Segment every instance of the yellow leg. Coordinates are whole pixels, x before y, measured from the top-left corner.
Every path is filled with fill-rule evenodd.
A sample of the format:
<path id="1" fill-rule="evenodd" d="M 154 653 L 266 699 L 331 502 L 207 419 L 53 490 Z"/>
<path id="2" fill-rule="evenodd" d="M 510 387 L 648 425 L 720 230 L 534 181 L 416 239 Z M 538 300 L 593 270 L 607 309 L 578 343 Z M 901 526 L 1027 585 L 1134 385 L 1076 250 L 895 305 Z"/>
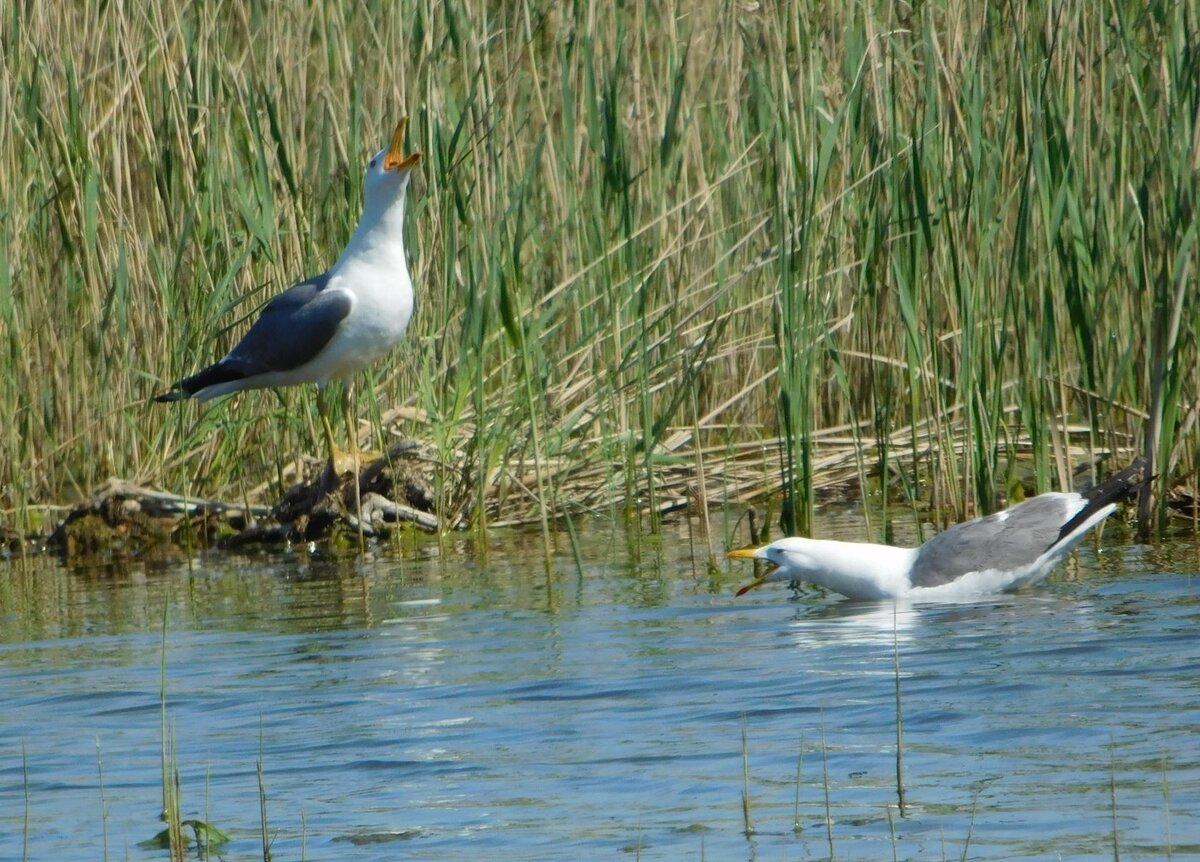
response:
<path id="1" fill-rule="evenodd" d="M 354 480 L 354 494 L 358 528 L 359 552 L 365 554 L 365 540 L 362 519 L 361 490 L 360 481 L 362 467 L 361 458 L 362 453 L 358 445 L 357 425 L 353 412 L 353 405 L 350 392 L 350 384 L 348 380 L 343 386 L 341 403 L 344 420 L 346 427 Z"/>
<path id="2" fill-rule="evenodd" d="M 361 450 L 358 445 L 358 439 L 357 422 L 349 385 L 347 384 L 342 393 L 342 409 L 348 437 L 348 442 L 350 449 L 358 458 L 362 464 L 369 464 L 383 457 L 383 453 L 372 450 Z"/>
<path id="3" fill-rule="evenodd" d="M 337 449 L 328 413 L 328 405 L 324 387 L 319 387 L 317 394 L 317 404 L 327 447 L 327 451 L 331 465 L 336 461 L 335 456 Z"/>
<path id="4" fill-rule="evenodd" d="M 343 416 L 347 432 L 347 440 L 350 451 L 357 455 L 360 451 L 358 444 L 357 424 L 355 420 L 349 382 L 343 386 L 341 401 Z"/>
<path id="5" fill-rule="evenodd" d="M 330 467 L 335 475 L 339 476 L 356 470 L 357 459 L 355 453 L 345 451 L 339 448 L 336 444 L 328 412 L 328 406 L 324 388 L 318 388 L 318 409 L 321 420 L 329 457 Z"/>

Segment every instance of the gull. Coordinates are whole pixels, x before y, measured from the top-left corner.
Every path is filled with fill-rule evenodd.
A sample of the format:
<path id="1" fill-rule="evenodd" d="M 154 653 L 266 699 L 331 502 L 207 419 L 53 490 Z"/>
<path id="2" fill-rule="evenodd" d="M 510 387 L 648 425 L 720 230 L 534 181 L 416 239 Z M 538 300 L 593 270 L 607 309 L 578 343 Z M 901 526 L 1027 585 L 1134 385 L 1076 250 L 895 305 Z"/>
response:
<path id="1" fill-rule="evenodd" d="M 403 155 L 403 142 L 409 118 L 405 117 L 396 125 L 388 147 L 370 158 L 364 177 L 364 202 L 358 226 L 336 262 L 322 274 L 300 281 L 267 303 L 249 330 L 221 360 L 182 380 L 154 400 L 165 403 L 193 398 L 201 402 L 238 391 L 310 383 L 318 386 L 318 407 L 333 472 L 339 475 L 357 467 L 359 454 L 349 389 L 349 379 L 390 352 L 402 337 L 414 311 L 414 296 L 403 240 L 406 195 L 412 171 L 422 158 L 420 152 Z M 352 453 L 340 453 L 335 444 L 324 389 L 332 381 L 343 381 L 342 408 Z"/>
<path id="2" fill-rule="evenodd" d="M 1048 575 L 1089 530 L 1114 512 L 1117 502 L 1136 494 L 1145 481 L 1137 479 L 1143 468 L 1140 459 L 1126 469 L 1082 493 L 1047 492 L 1002 511 L 952 526 L 916 549 L 875 544 L 791 537 L 761 547 L 730 550 L 728 558 L 765 560 L 773 565 L 772 569 L 736 591 L 739 596 L 769 581 L 808 581 L 855 600 L 906 599 L 921 601 L 952 600 L 1013 590 L 1039 582 Z"/>

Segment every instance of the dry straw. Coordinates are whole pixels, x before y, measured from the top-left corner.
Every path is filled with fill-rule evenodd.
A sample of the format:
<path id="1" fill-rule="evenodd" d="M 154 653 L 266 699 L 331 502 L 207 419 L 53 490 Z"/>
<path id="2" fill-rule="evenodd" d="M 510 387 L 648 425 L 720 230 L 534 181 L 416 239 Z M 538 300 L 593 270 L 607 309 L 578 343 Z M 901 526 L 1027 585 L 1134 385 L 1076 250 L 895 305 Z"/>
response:
<path id="1" fill-rule="evenodd" d="M 1077 2 L 1012 4 L 842 4 L 713 2 L 608 4 L 447 2 L 314 4 L 157 2 L 8 5 L 0 22 L 0 388 L 0 507 L 18 528 L 38 528 L 36 504 L 71 499 L 113 474 L 180 493 L 236 498 L 261 484 L 268 499 L 290 480 L 285 466 L 317 450 L 310 393 L 246 393 L 210 408 L 161 409 L 146 402 L 167 383 L 223 353 L 264 299 L 330 263 L 358 219 L 361 163 L 403 111 L 427 159 L 413 193 L 408 236 L 420 306 L 407 345 L 366 380 L 362 434 L 420 436 L 438 448 L 440 507 L 478 525 L 552 519 L 567 511 L 660 512 L 687 502 L 751 500 L 782 491 L 785 520 L 803 530 L 820 486 L 883 477 L 954 518 L 992 506 L 1030 463 L 1040 488 L 1069 485 L 1071 466 L 1103 452 L 1146 448 L 1161 484 L 1196 469 L 1198 394 L 1196 255 L 1200 72 L 1190 4 L 1144 9 Z"/>

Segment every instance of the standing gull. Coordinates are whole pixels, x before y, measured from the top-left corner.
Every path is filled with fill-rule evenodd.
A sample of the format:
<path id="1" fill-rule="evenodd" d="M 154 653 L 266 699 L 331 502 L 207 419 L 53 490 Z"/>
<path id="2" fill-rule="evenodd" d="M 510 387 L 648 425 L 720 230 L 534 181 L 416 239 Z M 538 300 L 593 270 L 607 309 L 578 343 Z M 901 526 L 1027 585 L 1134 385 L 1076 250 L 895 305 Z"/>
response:
<path id="1" fill-rule="evenodd" d="M 332 469 L 337 475 L 355 468 L 358 461 L 356 423 L 350 408 L 349 379 L 385 355 L 400 341 L 414 310 L 414 295 L 402 239 L 406 194 L 412 170 L 421 160 L 421 153 L 402 154 L 408 117 L 397 124 L 388 147 L 370 158 L 365 175 L 363 211 L 357 228 L 336 262 L 325 273 L 299 282 L 266 304 L 250 329 L 223 359 L 184 379 L 154 400 L 161 402 L 195 399 L 204 401 L 241 390 L 310 383 L 318 385 L 318 406 Z M 328 382 L 344 381 L 342 406 L 352 453 L 340 453 L 335 445 L 324 390 Z"/>
<path id="2" fill-rule="evenodd" d="M 738 596 L 768 581 L 809 581 L 853 599 L 870 600 L 897 598 L 933 601 L 997 593 L 1031 585 L 1045 578 L 1087 532 L 1115 510 L 1117 502 L 1135 494 L 1144 483 L 1138 479 L 1143 467 L 1141 460 L 1083 493 L 1044 493 L 997 513 L 955 525 L 916 548 L 791 537 L 757 548 L 736 549 L 728 553 L 729 558 L 766 560 L 775 568 L 739 589 Z"/>

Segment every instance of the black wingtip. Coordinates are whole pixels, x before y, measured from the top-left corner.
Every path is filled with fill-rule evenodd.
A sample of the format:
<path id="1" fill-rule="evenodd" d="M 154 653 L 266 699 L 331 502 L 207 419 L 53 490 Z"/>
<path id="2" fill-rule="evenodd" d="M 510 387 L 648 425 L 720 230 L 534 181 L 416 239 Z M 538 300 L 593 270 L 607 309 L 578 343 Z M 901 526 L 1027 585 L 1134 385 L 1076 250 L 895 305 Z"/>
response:
<path id="1" fill-rule="evenodd" d="M 1154 477 L 1144 476 L 1145 460 L 1139 457 L 1124 469 L 1082 492 L 1087 504 L 1061 528 L 1057 541 L 1062 542 L 1098 511 L 1111 504 L 1136 496 L 1143 486 Z"/>
<path id="2" fill-rule="evenodd" d="M 1083 496 L 1088 500 L 1091 509 L 1134 496 L 1153 476 L 1144 476 L 1146 459 L 1138 457 L 1127 467 L 1083 492 Z"/>
<path id="3" fill-rule="evenodd" d="M 165 403 L 187 400 L 208 387 L 246 378 L 247 373 L 240 363 L 222 360 L 175 384 L 172 389 L 155 397 L 154 402 Z"/>

